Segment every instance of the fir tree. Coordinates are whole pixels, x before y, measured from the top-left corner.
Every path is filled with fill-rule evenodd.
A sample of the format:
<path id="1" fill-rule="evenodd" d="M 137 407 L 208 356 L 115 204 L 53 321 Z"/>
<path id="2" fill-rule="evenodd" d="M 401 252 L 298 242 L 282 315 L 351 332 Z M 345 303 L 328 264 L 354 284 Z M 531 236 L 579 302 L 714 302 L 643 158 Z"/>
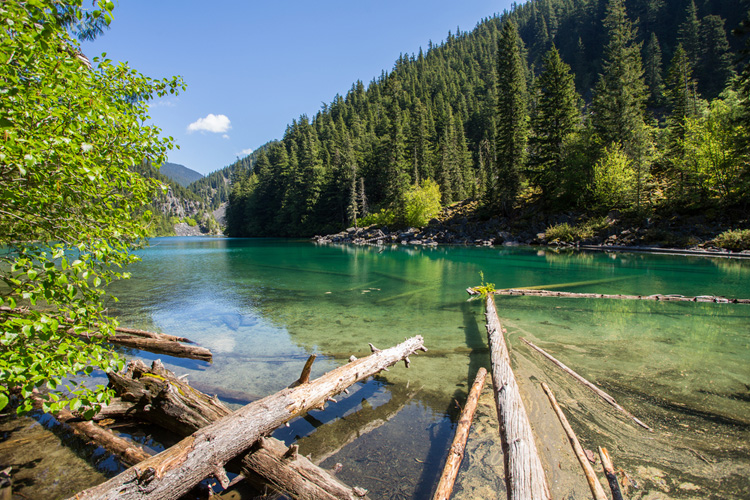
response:
<path id="1" fill-rule="evenodd" d="M 700 25 L 701 48 L 696 70 L 701 92 L 706 98 L 711 99 L 716 98 L 724 88 L 727 82 L 732 75 L 732 58 L 729 51 L 729 46 L 724 25 L 724 19 L 715 15 L 709 15 L 702 19 Z"/>
<path id="2" fill-rule="evenodd" d="M 661 107 L 664 103 L 664 90 L 662 54 L 661 48 L 656 34 L 652 32 L 644 51 L 644 76 L 645 82 L 649 90 L 649 95 L 648 104 L 653 107 Z"/>
<path id="3" fill-rule="evenodd" d="M 574 131 L 579 120 L 577 105 L 578 98 L 576 94 L 573 77 L 570 73 L 570 67 L 561 60 L 557 48 L 553 46 L 544 58 L 543 68 L 536 85 L 537 105 L 531 121 L 532 134 L 529 140 L 530 156 L 529 154 L 530 179 L 532 183 L 540 188 L 546 200 L 550 200 L 554 193 L 564 182 L 564 147 L 567 137 Z"/>
<path id="4" fill-rule="evenodd" d="M 692 63 L 697 62 L 700 54 L 700 23 L 698 18 L 696 5 L 694 0 L 690 0 L 686 8 L 683 21 L 678 28 L 678 42 L 681 43 L 688 57 Z"/>
<path id="5" fill-rule="evenodd" d="M 498 183 L 495 191 L 497 198 L 490 202 L 507 213 L 512 208 L 520 189 L 520 174 L 525 163 L 526 149 L 528 132 L 527 95 L 525 62 L 521 54 L 519 38 L 516 26 L 511 20 L 507 20 L 503 25 L 498 44 L 498 75 L 497 136 L 496 140 L 497 158 L 497 178 L 490 181 Z"/>
<path id="6" fill-rule="evenodd" d="M 644 119 L 644 113 L 647 91 L 644 79 L 639 45 L 635 42 L 636 34 L 632 24 L 628 18 L 623 0 L 609 0 L 604 24 L 608 35 L 608 42 L 605 48 L 603 71 L 596 86 L 596 93 L 592 104 L 593 110 L 593 126 L 605 145 L 616 143 L 621 144 L 625 153 L 634 164 L 636 169 L 636 205 L 640 207 L 644 182 L 647 176 L 646 165 L 646 155 L 649 144 L 648 132 Z"/>

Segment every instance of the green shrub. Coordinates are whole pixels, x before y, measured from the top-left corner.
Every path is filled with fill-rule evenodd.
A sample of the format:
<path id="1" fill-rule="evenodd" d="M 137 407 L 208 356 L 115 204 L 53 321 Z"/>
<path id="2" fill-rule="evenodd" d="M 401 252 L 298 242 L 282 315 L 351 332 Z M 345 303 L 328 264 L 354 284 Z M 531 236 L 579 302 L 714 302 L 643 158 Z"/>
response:
<path id="1" fill-rule="evenodd" d="M 566 222 L 549 227 L 545 232 L 545 237 L 550 242 L 573 242 L 578 236 L 578 230 Z"/>
<path id="2" fill-rule="evenodd" d="M 190 227 L 194 227 L 198 224 L 197 223 L 193 218 L 187 217 L 183 219 L 183 222 L 187 223 Z"/>
<path id="3" fill-rule="evenodd" d="M 396 220 L 395 211 L 388 209 L 381 209 L 378 213 L 370 214 L 366 216 L 359 219 L 358 222 L 360 226 L 364 227 L 375 224 L 381 226 L 392 226 Z"/>
<path id="4" fill-rule="evenodd" d="M 441 195 L 439 187 L 437 183 L 430 179 L 423 181 L 421 186 L 417 185 L 412 186 L 404 195 L 403 202 L 401 222 L 406 226 L 419 227 L 425 226 L 430 220 L 438 214 L 441 209 Z"/>
<path id="5" fill-rule="evenodd" d="M 728 230 L 722 233 L 715 238 L 712 243 L 718 247 L 734 251 L 750 250 L 750 229 L 745 229 L 743 230 Z"/>

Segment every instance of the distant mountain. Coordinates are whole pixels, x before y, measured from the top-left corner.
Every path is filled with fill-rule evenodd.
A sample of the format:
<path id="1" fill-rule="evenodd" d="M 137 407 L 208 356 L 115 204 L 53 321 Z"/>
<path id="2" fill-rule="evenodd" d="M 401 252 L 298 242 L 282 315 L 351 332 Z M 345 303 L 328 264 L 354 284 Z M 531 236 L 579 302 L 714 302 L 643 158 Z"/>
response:
<path id="1" fill-rule="evenodd" d="M 203 178 L 203 175 L 182 165 L 173 163 L 166 162 L 160 167 L 159 172 L 163 175 L 175 182 L 183 187 L 187 187 L 191 183 Z"/>

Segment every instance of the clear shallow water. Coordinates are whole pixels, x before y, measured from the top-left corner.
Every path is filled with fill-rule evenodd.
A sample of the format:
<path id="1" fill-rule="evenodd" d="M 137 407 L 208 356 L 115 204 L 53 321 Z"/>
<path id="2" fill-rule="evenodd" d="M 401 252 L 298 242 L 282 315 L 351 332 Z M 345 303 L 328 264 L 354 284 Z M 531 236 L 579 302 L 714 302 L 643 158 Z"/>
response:
<path id="1" fill-rule="evenodd" d="M 498 288 L 540 286 L 564 291 L 639 294 L 665 293 L 750 298 L 750 261 L 638 254 L 562 253 L 529 248 L 441 248 L 317 246 L 307 241 L 156 238 L 142 254 L 143 261 L 131 268 L 133 278 L 112 288 L 120 302 L 109 305 L 123 325 L 183 335 L 215 352 L 212 365 L 138 352 L 145 359 L 162 358 L 179 376 L 187 372 L 193 385 L 237 405 L 279 390 L 296 380 L 308 354 L 317 353 L 313 377 L 368 352 L 368 341 L 383 349 L 419 333 L 431 351 L 413 359 L 410 370 L 398 365 L 384 375 L 353 388 L 349 396 L 278 431 L 276 436 L 289 442 L 299 440 L 302 451 L 329 467 L 341 462 L 343 481 L 370 489 L 372 498 L 429 498 L 439 475 L 458 411 L 453 400 L 462 402 L 479 366 L 489 366 L 481 301 L 467 302 L 466 287 L 480 284 L 479 271 Z M 750 305 L 513 297 L 497 297 L 497 305 L 507 333 L 523 389 L 528 388 L 530 412 L 539 422 L 539 435 L 556 432 L 556 423 L 538 393 L 538 381 L 550 383 L 585 447 L 607 446 L 616 463 L 641 486 L 629 492 L 631 498 L 750 498 Z M 503 464 L 489 415 L 474 436 L 457 489 L 458 498 L 487 497 L 488 469 Z M 654 435 L 641 431 L 523 345 L 518 339 L 525 336 L 616 397 L 620 403 L 656 429 Z M 559 498 L 588 494 L 563 477 L 555 487 Z M 504 498 L 501 479 L 489 490 Z"/>

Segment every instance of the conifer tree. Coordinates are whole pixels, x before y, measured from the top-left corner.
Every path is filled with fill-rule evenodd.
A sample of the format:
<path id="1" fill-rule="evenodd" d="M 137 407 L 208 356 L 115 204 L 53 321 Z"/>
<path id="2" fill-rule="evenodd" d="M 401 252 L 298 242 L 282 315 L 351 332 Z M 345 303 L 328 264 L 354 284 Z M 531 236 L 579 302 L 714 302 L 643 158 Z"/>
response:
<path id="1" fill-rule="evenodd" d="M 694 0 L 690 0 L 686 8 L 683 21 L 678 28 L 678 41 L 683 47 L 688 57 L 693 64 L 698 61 L 700 53 L 700 22 L 698 18 L 696 5 Z"/>
<path id="2" fill-rule="evenodd" d="M 593 110 L 593 126 L 605 145 L 616 143 L 621 144 L 624 152 L 633 163 L 636 173 L 636 204 L 639 209 L 647 174 L 646 156 L 649 145 L 649 134 L 644 119 L 645 104 L 647 96 L 643 73 L 640 46 L 636 42 L 636 33 L 631 22 L 628 18 L 623 0 L 609 0 L 604 21 L 608 39 L 604 54 L 603 71 L 596 86 L 596 93 L 592 104 Z"/>
<path id="3" fill-rule="evenodd" d="M 567 137 L 574 131 L 579 120 L 577 105 L 578 96 L 576 95 L 573 77 L 570 73 L 570 67 L 561 60 L 557 48 L 553 46 L 545 56 L 542 72 L 538 78 L 535 90 L 537 94 L 537 105 L 531 121 L 532 134 L 529 140 L 529 176 L 532 183 L 541 189 L 545 200 L 550 201 L 556 189 L 562 186 L 565 180 L 564 163 L 564 147 Z"/>
<path id="4" fill-rule="evenodd" d="M 645 82 L 649 90 L 649 95 L 648 104 L 653 107 L 661 107 L 664 103 L 664 83 L 662 74 L 663 70 L 662 53 L 660 45 L 656 34 L 652 32 L 649 41 L 644 50 L 644 74 Z"/>
<path id="5" fill-rule="evenodd" d="M 696 73 L 702 95 L 709 99 L 716 98 L 724 88 L 727 82 L 732 75 L 732 58 L 729 51 L 729 44 L 726 36 L 725 23 L 724 19 L 715 15 L 709 15 L 702 19 L 700 25 L 700 37 L 701 45 L 700 56 L 696 63 Z"/>
<path id="6" fill-rule="evenodd" d="M 489 181 L 498 183 L 495 192 L 497 199 L 491 200 L 492 204 L 506 212 L 512 209 L 520 188 L 520 175 L 525 163 L 526 150 L 528 131 L 527 96 L 525 61 L 522 57 L 518 33 L 515 23 L 511 20 L 506 20 L 503 25 L 498 44 L 498 75 L 497 136 L 496 140 L 497 158 L 497 178 Z"/>

